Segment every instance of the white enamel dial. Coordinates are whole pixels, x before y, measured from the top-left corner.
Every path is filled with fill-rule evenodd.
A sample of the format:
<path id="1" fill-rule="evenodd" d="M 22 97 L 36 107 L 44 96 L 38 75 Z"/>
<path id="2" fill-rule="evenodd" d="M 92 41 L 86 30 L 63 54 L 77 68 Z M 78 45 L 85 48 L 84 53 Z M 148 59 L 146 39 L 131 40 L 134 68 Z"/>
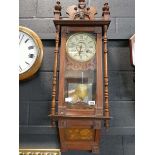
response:
<path id="1" fill-rule="evenodd" d="M 19 29 L 19 59 L 20 57 L 19 66 L 19 80 L 24 80 L 34 75 L 40 67 L 42 62 L 43 56 L 43 46 L 41 40 L 37 34 L 35 32 L 28 28 L 20 26 Z"/>
<path id="2" fill-rule="evenodd" d="M 19 45 L 20 51 L 19 49 L 20 54 L 19 52 L 20 57 L 19 72 L 20 74 L 25 72 L 31 68 L 35 61 L 37 57 L 39 51 L 37 45 L 36 46 L 35 42 L 32 37 L 25 33 L 20 31 L 19 34 Z"/>
<path id="3" fill-rule="evenodd" d="M 70 58 L 79 62 L 85 62 L 91 60 L 94 56 L 96 52 L 96 43 L 95 36 L 89 33 L 76 33 L 72 35 L 71 35 L 67 41 L 66 50 L 67 53 Z"/>

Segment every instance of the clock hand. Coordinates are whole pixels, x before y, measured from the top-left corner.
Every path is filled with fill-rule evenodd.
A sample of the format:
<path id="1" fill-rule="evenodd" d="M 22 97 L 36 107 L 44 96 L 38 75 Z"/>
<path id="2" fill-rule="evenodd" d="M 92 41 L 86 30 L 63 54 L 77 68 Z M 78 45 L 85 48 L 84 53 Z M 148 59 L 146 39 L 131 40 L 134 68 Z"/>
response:
<path id="1" fill-rule="evenodd" d="M 89 50 L 86 50 L 86 53 L 93 53 Z"/>
<path id="2" fill-rule="evenodd" d="M 20 40 L 19 44 L 19 46 L 21 42 L 24 36 L 24 34 Z"/>
<path id="3" fill-rule="evenodd" d="M 80 55 L 82 51 L 82 45 L 80 45 L 80 49 L 79 54 Z"/>

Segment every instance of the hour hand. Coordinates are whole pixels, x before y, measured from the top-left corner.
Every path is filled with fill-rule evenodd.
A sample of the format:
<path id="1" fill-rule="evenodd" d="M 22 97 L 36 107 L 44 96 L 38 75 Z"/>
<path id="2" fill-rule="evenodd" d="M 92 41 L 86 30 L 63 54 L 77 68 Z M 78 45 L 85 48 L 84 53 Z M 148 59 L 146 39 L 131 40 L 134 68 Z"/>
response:
<path id="1" fill-rule="evenodd" d="M 78 51 L 79 53 L 79 57 L 82 51 L 82 45 L 80 45 L 80 50 Z"/>
<path id="2" fill-rule="evenodd" d="M 86 53 L 93 53 L 89 50 L 86 50 Z"/>

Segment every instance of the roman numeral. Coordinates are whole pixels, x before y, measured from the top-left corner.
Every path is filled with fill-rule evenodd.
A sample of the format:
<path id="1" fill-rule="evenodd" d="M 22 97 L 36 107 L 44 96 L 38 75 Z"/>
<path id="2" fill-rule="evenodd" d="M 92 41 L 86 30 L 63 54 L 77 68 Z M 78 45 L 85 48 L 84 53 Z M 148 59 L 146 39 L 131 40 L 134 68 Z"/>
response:
<path id="1" fill-rule="evenodd" d="M 34 56 L 34 54 L 29 54 L 28 56 L 29 58 L 33 58 Z"/>
<path id="2" fill-rule="evenodd" d="M 19 40 L 21 36 L 21 32 L 19 35 Z"/>
<path id="3" fill-rule="evenodd" d="M 29 38 L 25 40 L 25 43 L 28 43 L 26 42 L 30 39 Z"/>
<path id="4" fill-rule="evenodd" d="M 21 72 L 22 70 L 21 66 L 20 65 L 19 68 Z"/>
<path id="5" fill-rule="evenodd" d="M 24 34 L 20 40 L 19 45 L 20 45 L 24 36 Z"/>
<path id="6" fill-rule="evenodd" d="M 28 48 L 29 50 L 34 49 L 34 46 L 29 46 Z"/>
<path id="7" fill-rule="evenodd" d="M 26 64 L 31 65 L 29 63 L 25 61 Z"/>

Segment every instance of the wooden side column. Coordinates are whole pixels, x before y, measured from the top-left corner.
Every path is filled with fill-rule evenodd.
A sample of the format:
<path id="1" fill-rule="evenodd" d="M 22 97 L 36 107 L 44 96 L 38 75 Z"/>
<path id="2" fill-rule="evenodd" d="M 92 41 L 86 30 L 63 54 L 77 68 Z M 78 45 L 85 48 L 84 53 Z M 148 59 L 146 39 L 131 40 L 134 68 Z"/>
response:
<path id="1" fill-rule="evenodd" d="M 51 110 L 51 115 L 50 113 L 51 119 L 51 126 L 53 127 L 55 126 L 55 122 L 52 116 L 54 116 L 56 112 L 55 110 L 56 104 L 56 98 L 57 82 L 57 73 L 58 59 L 59 43 L 59 37 L 60 29 L 60 25 L 56 25 L 55 41 L 54 57 L 53 75 L 52 90 L 52 95 Z M 54 15 L 56 20 L 59 20 L 61 15 L 61 7 L 60 2 L 59 0 L 55 3 L 57 3 L 55 6 Z"/>
<path id="2" fill-rule="evenodd" d="M 108 119 L 110 117 L 109 106 L 109 101 L 108 86 L 108 68 L 107 55 L 108 51 L 107 44 L 107 39 L 108 41 L 107 36 L 107 30 L 108 28 L 106 24 L 104 27 L 104 102 L 105 100 L 104 105 L 104 116 L 108 118 L 107 119 L 105 119 L 105 127 L 108 128 L 109 126 L 109 119 Z"/>
<path id="3" fill-rule="evenodd" d="M 108 51 L 107 44 L 108 39 L 107 36 L 108 25 L 104 25 L 104 102 L 105 100 L 104 105 L 104 117 L 106 117 L 105 120 L 105 127 L 108 128 L 109 128 L 109 119 L 110 115 L 109 108 L 109 101 L 108 86 L 108 64 L 107 55 Z M 104 22 L 105 21 L 109 21 L 110 19 L 110 14 L 108 2 L 105 2 L 105 3 L 102 9 L 103 10 L 103 14 L 102 14 Z"/>

